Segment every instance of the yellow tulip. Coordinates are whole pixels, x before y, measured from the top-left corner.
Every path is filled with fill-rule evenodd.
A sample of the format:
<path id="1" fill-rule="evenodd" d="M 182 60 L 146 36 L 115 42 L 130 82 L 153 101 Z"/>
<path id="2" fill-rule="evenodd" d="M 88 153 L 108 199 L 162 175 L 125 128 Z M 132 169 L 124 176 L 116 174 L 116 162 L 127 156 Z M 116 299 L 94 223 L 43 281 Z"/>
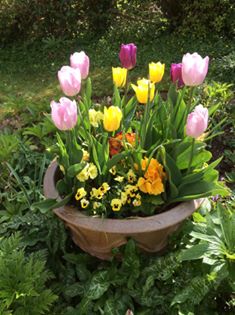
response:
<path id="1" fill-rule="evenodd" d="M 160 62 L 154 63 L 153 62 L 149 64 L 149 77 L 151 82 L 157 83 L 161 81 L 164 74 L 165 66 L 165 64 L 161 64 Z"/>
<path id="2" fill-rule="evenodd" d="M 135 91 L 138 102 L 142 104 L 146 104 L 148 101 L 148 93 L 150 90 L 150 101 L 152 101 L 154 97 L 155 87 L 153 83 L 152 83 L 148 80 L 143 78 L 143 79 L 137 81 L 137 86 L 133 84 L 132 83 L 132 87 L 134 90 Z"/>
<path id="3" fill-rule="evenodd" d="M 110 106 L 109 108 L 105 107 L 104 110 L 103 124 L 105 129 L 106 130 L 110 132 L 116 131 L 119 128 L 122 117 L 122 112 L 120 108 L 116 106 Z"/>
<path id="4" fill-rule="evenodd" d="M 114 84 L 118 87 L 124 87 L 126 83 L 127 73 L 127 69 L 125 68 L 118 67 L 116 68 L 112 67 L 112 72 L 113 80 Z"/>

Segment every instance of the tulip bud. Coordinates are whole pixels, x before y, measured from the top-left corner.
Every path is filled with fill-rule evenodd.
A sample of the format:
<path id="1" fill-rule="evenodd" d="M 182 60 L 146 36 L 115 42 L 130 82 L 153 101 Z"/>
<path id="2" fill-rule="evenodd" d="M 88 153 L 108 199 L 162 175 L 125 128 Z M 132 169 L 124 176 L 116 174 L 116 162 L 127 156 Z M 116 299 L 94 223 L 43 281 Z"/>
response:
<path id="1" fill-rule="evenodd" d="M 203 59 L 199 54 L 195 53 L 192 54 L 188 53 L 183 56 L 182 63 L 182 76 L 184 84 L 188 86 L 197 86 L 203 83 L 208 71 L 209 57 L 207 56 Z"/>
<path id="2" fill-rule="evenodd" d="M 137 47 L 132 43 L 128 44 L 122 44 L 121 47 L 119 55 L 119 58 L 121 62 L 122 66 L 123 67 L 127 69 L 131 69 L 135 67 L 136 63 L 136 59 Z"/>
<path id="3" fill-rule="evenodd" d="M 190 136 L 194 138 L 198 138 L 199 136 L 203 134 L 203 132 L 207 129 L 208 123 L 208 109 L 203 107 L 202 105 L 197 105 L 199 106 L 196 106 L 193 112 L 189 114 L 187 118 L 186 131 L 187 136 Z"/>
<path id="4" fill-rule="evenodd" d="M 54 101 L 52 101 L 50 105 L 51 107 L 51 116 L 54 123 L 57 128 L 61 130 L 67 130 L 71 129 L 76 125 L 77 121 L 77 106 L 75 101 L 71 101 L 71 100 L 65 97 L 61 97 L 58 104 Z"/>
<path id="5" fill-rule="evenodd" d="M 125 68 L 118 67 L 116 68 L 112 67 L 112 71 L 113 79 L 114 84 L 118 87 L 124 87 L 126 83 L 127 73 L 127 69 Z"/>
<path id="6" fill-rule="evenodd" d="M 137 81 L 137 86 L 133 84 L 131 85 L 134 90 L 135 91 L 138 102 L 142 104 L 146 104 L 148 102 L 148 98 L 152 101 L 154 97 L 155 87 L 155 85 L 148 80 L 143 78 L 143 79 Z M 148 95 L 150 92 L 150 96 Z"/>
<path id="7" fill-rule="evenodd" d="M 156 63 L 153 63 L 153 62 L 149 64 L 149 78 L 153 83 L 157 83 L 161 81 L 164 74 L 165 66 L 165 64 L 161 64 L 160 62 Z"/>
<path id="8" fill-rule="evenodd" d="M 134 313 L 129 309 L 128 309 L 125 315 L 134 315 Z"/>
<path id="9" fill-rule="evenodd" d="M 74 96 L 79 93 L 81 86 L 81 74 L 79 69 L 75 69 L 68 66 L 63 66 L 58 73 L 58 77 L 60 84 L 60 86 L 65 95 L 70 96 Z"/>
<path id="10" fill-rule="evenodd" d="M 103 124 L 105 129 L 106 130 L 110 132 L 116 131 L 119 128 L 122 117 L 122 112 L 120 108 L 116 106 L 110 106 L 109 108 L 105 107 L 104 110 Z"/>
<path id="11" fill-rule="evenodd" d="M 173 83 L 177 83 L 177 85 L 179 88 L 185 85 L 184 84 L 182 77 L 182 63 L 173 63 L 172 65 L 171 63 L 170 76 L 171 74 L 171 79 Z"/>
<path id="12" fill-rule="evenodd" d="M 81 78 L 84 79 L 86 79 L 88 75 L 89 71 L 89 63 L 90 65 L 89 57 L 84 53 L 86 52 L 81 51 L 80 53 L 76 52 L 70 56 L 70 64 L 72 68 L 79 69 L 81 74 Z"/>

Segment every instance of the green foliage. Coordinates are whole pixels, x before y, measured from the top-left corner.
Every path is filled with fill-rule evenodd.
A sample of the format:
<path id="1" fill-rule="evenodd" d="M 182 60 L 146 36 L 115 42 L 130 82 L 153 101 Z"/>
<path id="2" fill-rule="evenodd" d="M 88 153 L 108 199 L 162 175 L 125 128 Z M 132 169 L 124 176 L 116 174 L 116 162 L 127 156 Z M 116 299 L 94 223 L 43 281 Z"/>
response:
<path id="1" fill-rule="evenodd" d="M 26 257 L 24 249 L 21 244 L 21 238 L 19 234 L 15 234 L 10 237 L 5 239 L 0 239 L 0 310 L 1 314 L 27 315 L 36 314 L 34 315 L 46 314 L 57 297 L 50 289 L 46 289 L 45 283 L 51 278 L 51 273 L 45 269 L 46 257 L 44 252 L 37 252 L 33 253 L 28 257 Z"/>
<path id="2" fill-rule="evenodd" d="M 183 1 L 165 0 L 161 1 L 161 0 L 157 2 L 161 5 L 160 6 L 164 13 L 168 18 L 172 29 L 176 28 L 181 34 L 185 34 L 189 32 L 196 37 L 206 37 L 210 32 L 213 28 L 213 32 L 218 35 L 221 34 L 232 37 L 234 35 L 235 27 L 234 22 L 235 6 L 233 0 L 217 0 L 199 1 L 195 0 L 188 2 Z"/>

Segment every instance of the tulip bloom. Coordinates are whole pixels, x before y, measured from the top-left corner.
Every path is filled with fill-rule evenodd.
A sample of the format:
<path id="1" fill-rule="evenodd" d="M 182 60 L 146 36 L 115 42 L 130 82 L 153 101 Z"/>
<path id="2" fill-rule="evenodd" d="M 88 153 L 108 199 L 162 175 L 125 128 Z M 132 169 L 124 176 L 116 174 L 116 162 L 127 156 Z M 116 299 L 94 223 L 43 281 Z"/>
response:
<path id="1" fill-rule="evenodd" d="M 182 77 L 182 63 L 173 63 L 172 65 L 171 63 L 170 76 L 171 74 L 171 79 L 173 83 L 177 83 L 177 85 L 179 88 L 185 85 L 184 84 Z"/>
<path id="2" fill-rule="evenodd" d="M 67 66 L 63 66 L 58 73 L 58 77 L 60 84 L 60 86 L 65 95 L 70 96 L 74 96 L 80 92 L 81 84 L 81 74 L 79 69 L 75 69 L 71 67 Z"/>
<path id="3" fill-rule="evenodd" d="M 196 106 L 193 112 L 189 114 L 187 118 L 186 131 L 187 136 L 190 136 L 194 138 L 197 138 L 202 135 L 205 130 L 207 129 L 208 123 L 208 109 L 203 107 L 202 105 L 197 105 L 199 106 Z"/>
<path id="4" fill-rule="evenodd" d="M 182 76 L 184 84 L 188 86 L 197 86 L 203 83 L 208 71 L 209 57 L 207 56 L 203 59 L 199 54 L 195 53 L 192 54 L 188 53 L 183 56 L 182 63 Z"/>
<path id="5" fill-rule="evenodd" d="M 65 97 L 61 97 L 58 104 L 54 101 L 52 101 L 50 105 L 51 107 L 51 116 L 54 123 L 57 128 L 61 130 L 67 130 L 71 129 L 76 125 L 77 121 L 77 106 L 75 101 L 71 101 L 71 100 Z"/>
<path id="6" fill-rule="evenodd" d="M 121 47 L 119 55 L 120 63 L 121 61 L 122 67 L 123 67 L 130 70 L 131 69 L 135 67 L 136 63 L 136 59 L 137 47 L 132 43 L 128 44 L 122 44 Z"/>
<path id="7" fill-rule="evenodd" d="M 146 104 L 148 102 L 148 98 L 152 101 L 154 97 L 155 87 L 155 85 L 148 80 L 143 78 L 143 79 L 137 81 L 137 86 L 133 84 L 131 85 L 134 90 L 135 91 L 138 102 L 142 104 Z M 150 96 L 148 95 L 150 92 Z"/>
<path id="8" fill-rule="evenodd" d="M 84 79 L 86 79 L 88 75 L 89 71 L 89 67 L 90 63 L 89 58 L 85 53 L 86 52 L 81 51 L 80 53 L 76 52 L 70 56 L 70 64 L 72 68 L 79 69 L 81 74 L 81 78 Z"/>
<path id="9" fill-rule="evenodd" d="M 110 106 L 109 108 L 105 107 L 104 110 L 103 124 L 105 129 L 106 130 L 110 132 L 116 131 L 119 128 L 122 117 L 122 112 L 120 108 L 116 106 Z"/>
<path id="10" fill-rule="evenodd" d="M 165 66 L 165 64 L 161 64 L 160 62 L 156 63 L 153 63 L 153 62 L 149 64 L 149 78 L 153 83 L 157 83 L 161 81 L 164 74 Z"/>
<path id="11" fill-rule="evenodd" d="M 118 87 L 124 87 L 126 83 L 127 73 L 127 69 L 125 68 L 118 67 L 116 68 L 112 67 L 112 72 L 113 80 L 114 84 Z"/>

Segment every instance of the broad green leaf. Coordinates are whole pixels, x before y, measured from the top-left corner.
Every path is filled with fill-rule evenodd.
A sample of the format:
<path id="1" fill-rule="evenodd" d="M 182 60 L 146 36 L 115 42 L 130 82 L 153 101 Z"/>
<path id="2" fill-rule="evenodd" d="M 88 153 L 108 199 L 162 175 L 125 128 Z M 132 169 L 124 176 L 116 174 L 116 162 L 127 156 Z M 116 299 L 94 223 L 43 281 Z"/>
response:
<path id="1" fill-rule="evenodd" d="M 92 300 L 96 300 L 100 298 L 108 289 L 110 285 L 110 281 L 108 279 L 108 271 L 100 271 L 94 275 L 91 280 L 86 291 L 86 298 Z"/>
<path id="2" fill-rule="evenodd" d="M 75 164 L 69 167 L 67 171 L 68 176 L 73 178 L 75 176 L 79 174 L 86 165 L 86 163 L 77 163 L 79 164 Z"/>
<path id="3" fill-rule="evenodd" d="M 182 261 L 193 260 L 195 260 L 203 258 L 203 256 L 207 251 L 209 246 L 207 242 L 205 243 L 200 243 L 191 247 L 187 249 L 182 251 L 180 257 Z"/>

